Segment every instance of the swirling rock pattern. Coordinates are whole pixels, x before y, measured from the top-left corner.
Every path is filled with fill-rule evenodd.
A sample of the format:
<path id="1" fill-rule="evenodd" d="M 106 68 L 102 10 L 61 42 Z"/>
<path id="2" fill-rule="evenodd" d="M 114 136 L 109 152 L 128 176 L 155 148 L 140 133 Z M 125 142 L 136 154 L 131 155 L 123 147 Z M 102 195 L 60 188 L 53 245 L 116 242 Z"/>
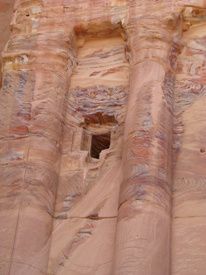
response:
<path id="1" fill-rule="evenodd" d="M 206 149 L 205 138 L 206 130 L 205 111 L 206 79 L 205 74 L 206 54 L 206 3 L 202 0 L 144 0 L 19 0 L 13 1 L 2 0 L 0 6 L 0 45 L 2 69 L 0 102 L 0 275 L 94 275 L 196 275 L 205 275 L 206 265 L 206 219 L 205 215 L 206 197 Z"/>

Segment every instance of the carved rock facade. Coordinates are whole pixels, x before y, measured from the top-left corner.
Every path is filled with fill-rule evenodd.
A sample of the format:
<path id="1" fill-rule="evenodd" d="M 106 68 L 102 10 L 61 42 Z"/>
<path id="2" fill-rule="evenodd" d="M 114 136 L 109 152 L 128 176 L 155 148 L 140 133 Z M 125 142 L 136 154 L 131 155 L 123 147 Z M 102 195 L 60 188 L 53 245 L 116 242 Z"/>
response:
<path id="1" fill-rule="evenodd" d="M 130 274 L 149 275 L 205 275 L 206 265 L 206 171 L 205 167 L 206 157 L 206 122 L 205 118 L 206 110 L 206 5 L 205 1 L 104 0 L 16 0 L 12 14 L 12 3 L 5 0 L 0 5 L 0 12 L 6 16 L 0 29 L 1 33 L 7 28 L 6 34 L 0 42 L 2 53 L 2 85 L 0 93 L 0 241 L 0 275 L 84 275 L 126 275 Z M 11 34 L 7 44 L 9 20 L 11 13 Z"/>

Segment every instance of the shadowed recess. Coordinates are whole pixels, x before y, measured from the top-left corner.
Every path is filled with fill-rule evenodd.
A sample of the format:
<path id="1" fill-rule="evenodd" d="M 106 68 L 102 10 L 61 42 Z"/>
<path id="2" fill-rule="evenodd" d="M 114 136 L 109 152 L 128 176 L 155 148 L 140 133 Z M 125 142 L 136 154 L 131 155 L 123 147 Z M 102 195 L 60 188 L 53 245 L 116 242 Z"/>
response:
<path id="1" fill-rule="evenodd" d="M 99 159 L 100 155 L 100 153 L 104 150 L 109 148 L 110 146 L 111 134 L 109 131 L 109 133 L 98 135 L 94 135 L 92 136 L 91 149 L 90 154 L 91 152 L 91 157 L 98 159 Z"/>

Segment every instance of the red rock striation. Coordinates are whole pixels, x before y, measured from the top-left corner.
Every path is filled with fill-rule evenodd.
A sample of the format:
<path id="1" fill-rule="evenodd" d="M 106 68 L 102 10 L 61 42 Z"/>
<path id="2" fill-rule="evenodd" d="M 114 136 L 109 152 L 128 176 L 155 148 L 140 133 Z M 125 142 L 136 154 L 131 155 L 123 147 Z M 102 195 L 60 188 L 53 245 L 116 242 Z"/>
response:
<path id="1" fill-rule="evenodd" d="M 206 265 L 206 219 L 204 210 L 206 206 L 206 145 L 204 139 L 206 133 L 205 104 L 206 2 L 197 0 L 147 1 L 119 0 L 16 0 L 10 25 L 11 33 L 8 40 L 9 17 L 12 13 L 12 2 L 1 1 L 0 11 L 2 15 L 0 50 L 4 48 L 2 52 L 2 87 L 0 93 L 0 241 L 0 275 L 75 275 L 79 274 L 96 275 L 205 275 Z"/>

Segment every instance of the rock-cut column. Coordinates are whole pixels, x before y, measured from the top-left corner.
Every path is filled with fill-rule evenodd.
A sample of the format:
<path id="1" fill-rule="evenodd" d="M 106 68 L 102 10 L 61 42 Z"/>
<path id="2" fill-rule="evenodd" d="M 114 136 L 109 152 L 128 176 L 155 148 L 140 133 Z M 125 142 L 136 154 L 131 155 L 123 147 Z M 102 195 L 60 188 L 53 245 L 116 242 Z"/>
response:
<path id="1" fill-rule="evenodd" d="M 3 56 L 3 85 L 0 95 L 0 215 L 1 224 L 0 241 L 0 275 L 33 275 L 46 274 L 48 261 L 54 207 L 58 178 L 61 143 L 64 99 L 68 83 L 68 72 L 69 44 L 62 27 L 60 10 L 56 9 L 56 16 L 53 20 L 52 29 L 49 25 L 49 14 L 45 14 L 40 1 L 18 1 L 12 24 L 13 31 Z"/>
<path id="2" fill-rule="evenodd" d="M 171 71 L 172 62 L 172 43 L 175 23 L 173 18 L 150 18 L 139 19 L 133 26 L 132 22 L 128 27 L 131 55 L 130 91 L 126 123 L 123 161 L 124 179 L 121 188 L 119 202 L 119 213 L 117 226 L 114 270 L 114 274 L 119 275 L 131 274 L 152 275 L 169 275 L 170 265 L 170 244 L 171 210 L 171 154 L 172 132 L 172 99 L 173 75 Z"/>
<path id="3" fill-rule="evenodd" d="M 205 213 L 206 205 L 206 171 L 205 167 L 206 161 L 206 144 L 205 140 L 206 130 L 206 122 L 205 118 L 206 114 L 206 73 L 206 65 L 205 61 L 206 47 L 206 9 L 198 6 L 188 6 L 183 9 L 182 16 L 182 21 L 183 33 L 181 43 L 183 45 L 181 53 L 178 57 L 177 62 L 178 72 L 176 75 L 176 80 L 174 97 L 175 101 L 174 140 L 174 160 L 173 193 L 172 254 L 172 262 L 171 275 L 204 275 L 206 268 L 206 217 Z"/>

